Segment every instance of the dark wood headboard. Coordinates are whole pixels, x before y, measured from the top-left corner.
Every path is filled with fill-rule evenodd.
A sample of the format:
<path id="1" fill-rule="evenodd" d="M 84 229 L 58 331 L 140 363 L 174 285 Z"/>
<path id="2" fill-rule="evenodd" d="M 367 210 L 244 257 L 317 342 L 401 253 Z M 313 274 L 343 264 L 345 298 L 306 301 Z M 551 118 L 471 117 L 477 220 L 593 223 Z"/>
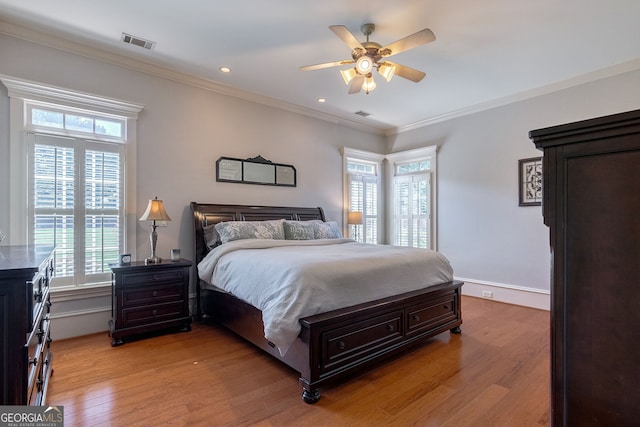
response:
<path id="1" fill-rule="evenodd" d="M 280 219 L 306 221 L 307 220 L 320 220 L 325 221 L 325 216 L 321 207 L 310 208 L 308 207 L 285 207 L 263 206 L 236 205 L 216 204 L 204 204 L 191 201 L 190 205 L 194 216 L 194 229 L 195 233 L 194 240 L 195 246 L 194 250 L 195 266 L 201 261 L 208 252 L 205 242 L 203 229 L 207 226 L 213 224 L 226 221 L 255 221 Z"/>

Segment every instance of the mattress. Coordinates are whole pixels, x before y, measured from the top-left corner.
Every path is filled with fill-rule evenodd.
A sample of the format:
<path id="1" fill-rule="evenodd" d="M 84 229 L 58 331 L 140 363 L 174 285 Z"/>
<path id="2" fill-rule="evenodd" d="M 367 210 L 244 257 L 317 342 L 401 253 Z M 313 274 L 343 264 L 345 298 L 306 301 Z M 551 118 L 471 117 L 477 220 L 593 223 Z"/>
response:
<path id="1" fill-rule="evenodd" d="M 424 288 L 453 280 L 453 271 L 448 260 L 440 253 L 425 249 L 358 243 L 350 239 L 282 240 L 263 239 L 247 239 L 228 242 L 213 249 L 197 266 L 200 279 L 237 297 L 261 310 L 263 318 L 265 338 L 274 344 L 283 356 L 300 332 L 299 319 L 316 314 L 371 301 Z"/>

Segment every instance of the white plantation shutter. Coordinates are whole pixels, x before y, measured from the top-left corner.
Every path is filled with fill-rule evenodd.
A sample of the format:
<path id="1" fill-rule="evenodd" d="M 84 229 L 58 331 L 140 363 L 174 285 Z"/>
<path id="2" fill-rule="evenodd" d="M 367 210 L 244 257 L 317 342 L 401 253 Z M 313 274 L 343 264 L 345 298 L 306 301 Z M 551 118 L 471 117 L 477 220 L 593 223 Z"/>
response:
<path id="1" fill-rule="evenodd" d="M 31 241 L 35 244 L 56 244 L 56 271 L 54 284 L 67 285 L 101 282 L 110 278 L 108 264 L 116 262 L 123 246 L 123 207 L 121 201 L 123 193 L 123 144 L 102 143 L 81 139 L 35 134 L 30 134 L 28 139 L 30 148 L 30 179 L 29 210 L 32 226 Z"/>
<path id="2" fill-rule="evenodd" d="M 363 225 L 350 225 L 350 234 L 357 237 L 358 241 L 369 243 L 378 243 L 378 203 L 379 181 L 376 176 L 372 176 L 352 174 L 348 174 L 349 180 L 349 210 L 352 211 L 362 212 L 363 221 Z"/>
<path id="3" fill-rule="evenodd" d="M 411 246 L 423 248 L 429 248 L 431 244 L 430 237 L 431 201 L 430 187 L 430 175 L 426 174 L 395 176 L 393 180 L 394 200 L 394 244 L 400 246 Z"/>

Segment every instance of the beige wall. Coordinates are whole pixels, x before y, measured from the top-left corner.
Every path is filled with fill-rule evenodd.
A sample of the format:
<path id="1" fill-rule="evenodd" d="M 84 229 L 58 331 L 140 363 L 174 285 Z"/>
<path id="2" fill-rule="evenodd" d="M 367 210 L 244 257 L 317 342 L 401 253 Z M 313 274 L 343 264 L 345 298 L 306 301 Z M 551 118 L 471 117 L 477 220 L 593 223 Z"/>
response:
<path id="1" fill-rule="evenodd" d="M 438 229 L 439 249 L 451 260 L 456 276 L 476 282 L 549 290 L 549 258 L 548 229 L 542 224 L 541 207 L 518 207 L 517 169 L 518 159 L 542 156 L 529 139 L 527 133 L 531 130 L 640 108 L 640 71 L 633 71 L 466 116 L 399 134 L 389 139 L 387 151 L 394 152 L 434 144 L 440 145 L 438 161 Z"/>
<path id="2" fill-rule="evenodd" d="M 0 35 L 0 74 L 144 105 L 138 119 L 137 204 L 127 213 L 139 216 L 144 210 L 148 200 L 156 195 L 163 200 L 173 221 L 165 228 L 159 229 L 158 254 L 167 257 L 170 248 L 181 247 L 185 256 L 191 257 L 192 227 L 188 205 L 190 201 L 274 205 L 322 206 L 328 218 L 342 222 L 342 162 L 340 147 L 347 146 L 382 153 L 386 147 L 384 136 L 361 131 L 309 117 L 224 95 L 9 37 Z M 219 183 L 215 182 L 215 161 L 221 156 L 247 158 L 259 155 L 278 163 L 292 164 L 297 168 L 298 185 L 294 188 Z M 0 85 L 0 165 L 0 200 L 8 200 L 8 133 L 7 126 L 8 104 L 6 88 Z M 137 235 L 137 250 L 143 255 L 149 252 L 147 223 L 139 223 Z M 0 209 L 0 229 L 13 233 L 8 224 L 7 208 L 3 205 Z"/>

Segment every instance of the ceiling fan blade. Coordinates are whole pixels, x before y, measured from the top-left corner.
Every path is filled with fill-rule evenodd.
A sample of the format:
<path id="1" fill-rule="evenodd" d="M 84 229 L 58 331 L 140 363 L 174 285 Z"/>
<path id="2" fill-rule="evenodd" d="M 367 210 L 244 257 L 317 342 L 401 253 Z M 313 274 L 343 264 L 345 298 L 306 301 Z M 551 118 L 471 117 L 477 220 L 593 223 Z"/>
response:
<path id="1" fill-rule="evenodd" d="M 302 71 L 308 71 L 321 69 L 326 68 L 343 65 L 350 64 L 354 63 L 356 61 L 350 60 L 343 60 L 341 61 L 337 61 L 318 64 L 312 65 L 302 66 L 298 68 Z"/>
<path id="2" fill-rule="evenodd" d="M 429 29 L 423 29 L 423 30 L 396 41 L 386 46 L 382 47 L 379 51 L 382 56 L 386 57 L 426 44 L 435 40 L 435 34 Z"/>
<path id="3" fill-rule="evenodd" d="M 353 50 L 360 50 L 364 51 L 365 50 L 363 46 L 349 30 L 345 26 L 341 25 L 334 25 L 329 27 L 335 34 Z"/>
<path id="4" fill-rule="evenodd" d="M 395 66 L 395 72 L 394 74 L 403 78 L 410 80 L 414 82 L 418 82 L 422 80 L 427 74 L 423 72 L 404 65 L 386 62 Z"/>
<path id="5" fill-rule="evenodd" d="M 349 87 L 348 93 L 350 94 L 354 94 L 360 92 L 361 89 L 365 80 L 365 76 L 363 75 L 356 75 L 351 81 Z"/>

